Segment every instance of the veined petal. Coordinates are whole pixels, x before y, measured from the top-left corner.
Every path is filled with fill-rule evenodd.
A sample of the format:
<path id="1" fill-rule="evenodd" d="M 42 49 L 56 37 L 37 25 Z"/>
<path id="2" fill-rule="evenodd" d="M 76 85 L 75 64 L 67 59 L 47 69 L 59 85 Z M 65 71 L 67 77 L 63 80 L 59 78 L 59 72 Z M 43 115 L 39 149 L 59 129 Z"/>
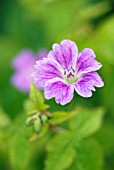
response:
<path id="1" fill-rule="evenodd" d="M 91 97 L 92 95 L 92 90 L 95 91 L 95 90 L 94 86 L 99 87 L 100 87 L 104 86 L 104 84 L 101 78 L 98 74 L 97 72 L 91 72 L 86 74 L 85 74 L 81 77 L 79 81 L 75 83 L 75 89 L 78 94 L 84 97 Z"/>
<path id="2" fill-rule="evenodd" d="M 49 58 L 53 58 L 54 59 L 61 65 L 63 69 L 70 69 L 71 67 L 71 66 L 75 68 L 77 58 L 78 54 L 78 49 L 75 43 L 76 42 L 74 42 L 70 40 L 65 40 L 61 41 L 60 45 L 56 43 L 54 44 L 52 48 L 54 50 L 50 51 L 50 53 L 48 55 Z"/>
<path id="3" fill-rule="evenodd" d="M 32 75 L 32 76 L 34 80 L 34 84 L 35 82 L 36 86 L 44 87 L 44 86 L 46 82 L 47 81 L 56 77 L 58 77 L 62 78 L 62 69 L 60 65 L 56 61 L 52 59 L 45 58 L 42 60 L 37 61 L 35 66 L 34 66 L 36 70 L 35 71 Z"/>
<path id="4" fill-rule="evenodd" d="M 50 99 L 54 97 L 56 101 L 56 103 L 63 105 L 67 104 L 68 103 L 72 100 L 74 91 L 74 87 L 73 85 L 69 85 L 65 84 L 64 80 L 63 80 L 59 78 L 55 78 L 51 80 L 46 82 L 46 84 L 44 88 L 44 92 L 46 99 Z"/>
<path id="5" fill-rule="evenodd" d="M 84 73 L 87 73 L 93 71 L 99 70 L 102 66 L 101 64 L 94 59 L 96 57 L 94 52 L 93 50 L 89 48 L 84 48 L 86 49 L 82 50 L 83 51 L 79 53 L 76 66 L 77 70 L 77 75 L 79 76 Z"/>

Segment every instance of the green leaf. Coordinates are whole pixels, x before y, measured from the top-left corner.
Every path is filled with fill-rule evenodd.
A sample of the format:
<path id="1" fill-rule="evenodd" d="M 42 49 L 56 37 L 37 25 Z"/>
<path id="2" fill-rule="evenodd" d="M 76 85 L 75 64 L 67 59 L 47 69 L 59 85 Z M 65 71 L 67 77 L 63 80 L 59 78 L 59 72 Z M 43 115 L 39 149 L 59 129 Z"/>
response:
<path id="1" fill-rule="evenodd" d="M 49 121 L 50 124 L 54 125 L 62 123 L 65 121 L 69 120 L 71 118 L 75 115 L 76 115 L 78 111 L 76 109 L 75 111 L 69 112 L 61 111 L 57 111 L 52 113 L 52 117 Z"/>
<path id="2" fill-rule="evenodd" d="M 103 156 L 101 148 L 97 142 L 93 140 L 89 140 L 91 139 L 87 140 L 83 140 L 81 141 L 79 146 L 76 150 L 77 155 L 75 160 L 71 167 L 67 170 L 101 170 L 102 168 L 103 162 L 102 157 L 103 159 Z"/>
<path id="3" fill-rule="evenodd" d="M 6 114 L 1 106 L 0 107 L 0 151 L 2 151 L 6 154 L 7 154 L 8 146 L 8 140 L 10 136 L 11 135 L 10 130 L 11 121 L 7 114 Z"/>
<path id="4" fill-rule="evenodd" d="M 10 162 L 12 169 L 17 170 L 25 170 L 28 166 L 30 159 L 32 155 L 32 153 L 33 147 L 29 141 L 28 143 L 28 138 L 30 131 L 24 127 L 25 117 L 27 115 L 23 114 L 20 114 L 20 115 L 16 117 L 12 126 L 12 138 L 10 139 L 9 152 L 10 158 Z"/>
<path id="5" fill-rule="evenodd" d="M 34 85 L 32 82 L 30 90 L 30 99 L 25 101 L 24 105 L 25 111 L 26 113 L 30 115 L 31 114 L 33 114 L 41 110 L 44 110 L 50 107 L 48 106 L 50 105 L 44 104 L 44 98 L 41 92 L 39 91 L 38 90 Z"/>
<path id="6" fill-rule="evenodd" d="M 53 170 L 51 169 L 58 170 L 62 170 L 67 168 L 71 165 L 73 161 L 75 156 L 75 153 L 71 140 L 70 136 L 71 137 L 70 133 L 67 132 L 67 133 L 57 135 L 48 143 L 47 147 L 48 155 L 47 153 L 47 158 L 45 163 L 46 167 L 45 165 L 45 170 Z"/>
<path id="7" fill-rule="evenodd" d="M 48 134 L 44 136 L 45 137 L 41 139 L 37 142 L 34 141 L 34 143 L 33 143 L 28 140 L 30 136 L 31 132 L 32 129 L 27 128 L 27 130 L 24 126 L 25 116 L 27 115 L 23 114 L 19 114 L 21 115 L 17 116 L 13 124 L 12 131 L 12 137 L 10 139 L 9 143 L 8 143 L 9 159 L 11 167 L 11 169 L 16 170 L 29 170 L 34 169 L 32 160 L 34 160 L 34 156 L 36 155 L 40 160 L 40 156 L 43 151 L 44 153 L 44 148 L 45 144 L 49 138 L 49 136 Z M 37 169 L 39 169 L 40 165 L 37 165 Z M 43 164 L 43 161 L 45 160 L 42 160 L 41 164 Z M 44 131 L 42 128 L 43 131 L 42 134 Z M 30 140 L 32 141 L 34 140 Z"/>
<path id="8" fill-rule="evenodd" d="M 105 152 L 105 154 L 110 155 L 114 153 L 114 137 L 112 137 L 114 134 L 114 126 L 112 121 L 108 121 L 110 122 L 105 122 L 102 127 L 95 135 L 95 136 L 102 146 Z"/>
<path id="9" fill-rule="evenodd" d="M 10 120 L 8 116 L 4 111 L 1 106 L 0 108 L 0 129 L 3 128 L 7 127 L 10 123 Z"/>
<path id="10" fill-rule="evenodd" d="M 44 98 L 41 92 L 37 89 L 33 83 L 32 82 L 30 89 L 30 99 L 36 103 L 37 104 L 43 104 L 44 100 Z"/>
<path id="11" fill-rule="evenodd" d="M 28 99 L 28 101 L 27 99 L 24 103 L 24 108 L 25 112 L 29 115 L 36 113 L 38 110 L 36 106 L 35 106 L 33 101 L 32 103 L 32 101 Z"/>
<path id="12" fill-rule="evenodd" d="M 47 147 L 48 154 L 47 155 L 46 163 L 45 164 L 46 166 L 45 170 L 49 170 L 54 168 L 54 170 L 63 170 L 67 169 L 72 170 L 83 170 L 85 167 L 85 170 L 90 170 L 92 169 L 97 170 L 101 170 L 100 169 L 102 165 L 102 156 L 101 151 L 99 147 L 99 145 L 97 145 L 95 141 L 88 140 L 88 139 L 84 137 L 87 137 L 91 135 L 96 131 L 98 130 L 101 125 L 102 120 L 104 112 L 105 111 L 101 108 L 97 108 L 99 109 L 88 109 L 90 110 L 84 109 L 78 109 L 78 113 L 70 120 L 69 128 L 70 126 L 69 132 L 65 131 L 61 134 L 56 135 L 49 143 Z M 68 167 L 72 166 L 71 167 L 71 168 Z"/>
<path id="13" fill-rule="evenodd" d="M 41 132 L 38 134 L 38 139 L 42 137 L 46 134 L 47 131 L 49 126 L 47 122 L 46 124 L 43 124 Z"/>
<path id="14" fill-rule="evenodd" d="M 93 109 L 87 110 L 89 109 L 84 109 L 79 112 L 78 113 L 70 122 L 69 127 L 70 125 L 70 129 L 74 130 L 74 132 L 79 134 L 82 138 L 85 137 L 87 137 L 91 135 L 97 131 L 100 127 L 101 126 L 104 113 L 104 109 L 100 108 L 96 108 L 98 109 Z"/>
<path id="15" fill-rule="evenodd" d="M 27 166 L 30 160 L 31 156 L 31 144 L 28 142 L 26 137 L 25 136 L 25 130 L 23 129 L 15 135 L 11 140 L 10 149 L 10 157 L 11 167 L 12 165 L 13 169 L 18 170 L 22 170 L 26 169 Z"/>
<path id="16" fill-rule="evenodd" d="M 46 123 L 47 124 L 43 124 L 42 128 L 39 134 L 34 133 L 30 138 L 29 141 L 33 141 L 37 140 L 41 138 L 45 135 L 48 130 L 49 125 Z"/>

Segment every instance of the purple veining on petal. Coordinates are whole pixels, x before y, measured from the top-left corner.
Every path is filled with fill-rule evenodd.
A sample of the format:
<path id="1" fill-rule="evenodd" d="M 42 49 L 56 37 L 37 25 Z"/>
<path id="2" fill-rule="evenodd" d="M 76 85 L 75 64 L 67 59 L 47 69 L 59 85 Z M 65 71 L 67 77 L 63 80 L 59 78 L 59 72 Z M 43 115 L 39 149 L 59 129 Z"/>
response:
<path id="1" fill-rule="evenodd" d="M 73 41 L 69 40 L 63 40 L 60 45 L 56 43 L 54 44 L 53 45 L 53 50 L 49 52 L 48 57 L 49 58 L 55 59 L 62 67 L 64 69 L 70 69 L 71 66 L 74 67 L 76 63 L 76 61 L 78 54 L 78 49 L 76 45 Z"/>
<path id="2" fill-rule="evenodd" d="M 42 87 L 44 87 L 44 86 L 46 82 L 47 81 L 56 77 L 58 77 L 62 78 L 62 76 L 61 69 L 62 69 L 60 65 L 55 60 L 46 58 L 42 60 L 38 60 L 40 61 L 36 62 L 36 65 L 34 66 L 36 70 L 32 75 L 33 78 L 36 85 L 38 85 Z"/>
<path id="3" fill-rule="evenodd" d="M 50 99 L 54 97 L 57 103 L 61 103 L 59 104 L 64 105 L 68 103 L 72 100 L 74 91 L 74 87 L 73 85 L 69 85 L 65 84 L 65 83 L 62 79 L 58 78 L 55 78 L 51 80 L 46 82 L 46 84 L 44 88 L 45 97 L 48 99 Z"/>
<path id="4" fill-rule="evenodd" d="M 61 103 L 59 104 L 64 105 L 71 101 L 73 97 L 74 89 L 75 87 L 76 92 L 80 95 L 84 97 L 91 97 L 92 95 L 92 91 L 95 91 L 95 87 L 102 87 L 104 84 L 102 80 L 99 75 L 94 71 L 96 71 L 101 68 L 102 65 L 95 60 L 95 54 L 93 50 L 88 48 L 85 48 L 82 52 L 78 53 L 78 49 L 74 41 L 68 40 L 64 40 L 59 44 L 55 44 L 52 46 L 52 50 L 48 53 L 47 59 L 44 59 L 36 62 L 35 68 L 35 72 L 32 75 L 33 79 L 35 83 L 36 84 L 44 88 L 45 97 L 48 99 L 55 97 L 56 103 Z"/>
<path id="5" fill-rule="evenodd" d="M 77 72 L 78 76 L 81 74 L 93 71 L 99 70 L 102 66 L 101 64 L 94 59 L 96 57 L 93 50 L 88 48 L 83 49 L 85 50 L 81 50 L 83 51 L 79 53 L 76 68 L 77 66 Z"/>
<path id="6" fill-rule="evenodd" d="M 79 81 L 75 83 L 75 89 L 78 94 L 84 97 L 91 97 L 92 95 L 91 89 L 93 91 L 95 91 L 94 85 L 96 87 L 100 87 L 104 86 L 104 84 L 101 78 L 98 74 L 97 72 L 89 72 L 91 73 L 87 73 L 83 75 Z"/>
<path id="7" fill-rule="evenodd" d="M 70 67 L 75 68 L 76 61 L 78 56 L 78 49 L 75 43 L 76 42 L 74 42 L 70 40 L 63 40 L 60 44 L 60 45 L 62 49 L 63 56 L 65 59 L 67 63 L 67 69 L 68 69 L 72 68 Z"/>

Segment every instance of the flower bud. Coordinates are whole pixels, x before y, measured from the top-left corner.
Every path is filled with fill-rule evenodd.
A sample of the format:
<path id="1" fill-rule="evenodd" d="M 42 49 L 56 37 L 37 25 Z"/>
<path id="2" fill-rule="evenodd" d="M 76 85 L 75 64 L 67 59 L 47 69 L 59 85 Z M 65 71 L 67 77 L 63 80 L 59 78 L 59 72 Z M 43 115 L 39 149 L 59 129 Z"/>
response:
<path id="1" fill-rule="evenodd" d="M 27 119 L 25 123 L 25 124 L 27 127 L 33 125 L 34 121 L 33 117 L 31 117 Z"/>
<path id="2" fill-rule="evenodd" d="M 42 126 L 39 116 L 34 122 L 34 129 L 36 133 L 39 133 L 41 130 Z"/>
<path id="3" fill-rule="evenodd" d="M 46 115 L 41 115 L 41 119 L 44 125 L 46 123 L 48 119 Z"/>

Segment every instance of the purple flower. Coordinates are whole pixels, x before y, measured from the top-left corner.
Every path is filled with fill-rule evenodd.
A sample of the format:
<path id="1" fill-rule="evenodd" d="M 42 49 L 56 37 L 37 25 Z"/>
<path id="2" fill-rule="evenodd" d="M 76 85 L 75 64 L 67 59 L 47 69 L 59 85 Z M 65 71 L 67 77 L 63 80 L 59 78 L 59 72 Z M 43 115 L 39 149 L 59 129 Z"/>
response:
<path id="1" fill-rule="evenodd" d="M 35 56 L 34 56 L 32 51 L 30 50 L 23 50 L 17 57 L 13 59 L 12 64 L 12 66 L 15 70 L 15 72 L 11 79 L 13 85 L 21 91 L 28 92 L 30 88 L 30 84 L 32 79 L 31 78 L 31 74 L 34 70 L 34 65 L 36 61 L 36 60 L 40 60 L 44 58 L 45 56 L 46 58 L 47 52 L 48 51 L 44 50 L 39 51 L 37 55 Z"/>
<path id="2" fill-rule="evenodd" d="M 100 69 L 102 65 L 94 59 L 96 58 L 95 54 L 93 50 L 89 48 L 86 48 L 82 50 L 82 51 L 78 53 L 78 49 L 74 41 L 68 40 L 64 40 L 59 44 L 54 44 L 52 48 L 53 50 L 49 52 L 48 56 L 42 60 L 36 62 L 35 68 L 36 70 L 32 75 L 35 84 L 40 86 L 44 88 L 44 91 L 46 99 L 55 98 L 56 102 L 62 104 L 60 105 L 64 105 L 68 103 L 72 100 L 74 92 L 75 89 L 77 93 L 83 97 L 91 97 L 92 95 L 92 91 L 96 91 L 95 90 L 94 86 L 98 87 L 102 87 L 104 84 L 101 78 L 96 71 Z"/>

